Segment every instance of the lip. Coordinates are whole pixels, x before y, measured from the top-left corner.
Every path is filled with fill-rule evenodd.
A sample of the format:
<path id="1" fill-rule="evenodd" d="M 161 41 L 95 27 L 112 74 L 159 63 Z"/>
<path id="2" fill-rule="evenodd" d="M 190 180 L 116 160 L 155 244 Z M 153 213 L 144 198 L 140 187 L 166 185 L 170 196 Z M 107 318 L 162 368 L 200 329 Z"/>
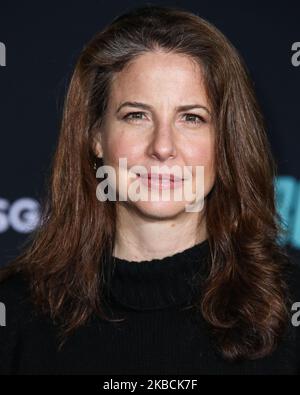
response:
<path id="1" fill-rule="evenodd" d="M 143 185 L 144 185 L 149 189 L 155 189 L 159 190 L 168 189 L 176 189 L 182 187 L 184 180 L 184 179 L 177 177 L 173 174 L 155 174 L 151 173 L 141 174 L 137 173 L 137 175 Z"/>
<path id="2" fill-rule="evenodd" d="M 136 173 L 138 177 L 140 177 L 143 179 L 147 179 L 151 181 L 152 180 L 157 182 L 158 181 L 165 182 L 169 181 L 174 183 L 184 181 L 184 178 L 177 177 L 177 176 L 173 174 L 163 173 L 148 173 L 144 174 Z"/>

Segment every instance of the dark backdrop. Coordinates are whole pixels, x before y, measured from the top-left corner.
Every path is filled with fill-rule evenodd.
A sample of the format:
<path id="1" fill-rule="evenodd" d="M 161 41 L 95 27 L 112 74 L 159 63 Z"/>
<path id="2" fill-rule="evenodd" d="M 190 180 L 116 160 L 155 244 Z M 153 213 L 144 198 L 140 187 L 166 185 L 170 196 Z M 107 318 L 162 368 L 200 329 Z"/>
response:
<path id="1" fill-rule="evenodd" d="M 18 254 L 22 245 L 38 221 L 40 200 L 43 194 L 51 160 L 57 140 L 63 100 L 69 78 L 76 59 L 85 43 L 116 16 L 133 6 L 142 5 L 143 1 L 108 1 L 93 0 L 66 2 L 52 0 L 42 2 L 0 1 L 0 129 L 1 133 L 0 156 L 0 265 L 7 262 Z M 278 164 L 277 193 L 278 208 L 289 230 L 285 241 L 294 257 L 300 262 L 300 109 L 299 105 L 300 87 L 300 2 L 288 1 L 277 3 L 252 1 L 238 2 L 216 0 L 157 2 L 151 4 L 178 5 L 195 12 L 215 24 L 235 45 L 245 60 L 255 84 L 257 93 L 267 121 L 269 135 L 273 151 Z"/>

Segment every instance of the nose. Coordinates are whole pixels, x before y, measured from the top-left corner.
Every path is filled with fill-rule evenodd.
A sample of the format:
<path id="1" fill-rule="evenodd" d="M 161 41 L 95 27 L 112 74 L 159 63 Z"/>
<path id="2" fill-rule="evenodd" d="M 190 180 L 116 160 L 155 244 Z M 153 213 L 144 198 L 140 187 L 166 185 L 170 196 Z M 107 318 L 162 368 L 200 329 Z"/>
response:
<path id="1" fill-rule="evenodd" d="M 165 161 L 171 157 L 172 158 L 176 157 L 177 154 L 175 140 L 175 134 L 173 129 L 170 123 L 165 123 L 156 126 L 152 137 L 151 142 L 148 147 L 148 153 L 151 157 L 159 160 L 160 161 Z"/>

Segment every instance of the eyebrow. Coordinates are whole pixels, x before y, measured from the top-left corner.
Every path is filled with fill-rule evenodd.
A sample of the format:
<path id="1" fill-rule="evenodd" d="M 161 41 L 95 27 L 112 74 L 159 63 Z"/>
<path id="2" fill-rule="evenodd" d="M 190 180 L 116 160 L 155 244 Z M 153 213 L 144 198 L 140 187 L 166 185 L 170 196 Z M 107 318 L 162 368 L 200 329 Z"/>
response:
<path id="1" fill-rule="evenodd" d="M 116 112 L 117 113 L 124 107 L 126 106 L 131 107 L 136 107 L 151 111 L 153 108 L 152 106 L 145 103 L 140 102 L 136 102 L 126 101 L 127 102 L 123 102 L 118 108 Z M 191 104 L 189 105 L 184 105 L 176 107 L 176 110 L 179 111 L 187 111 L 196 108 L 201 108 L 205 110 L 209 115 L 210 113 L 210 112 L 206 106 L 199 104 Z"/>

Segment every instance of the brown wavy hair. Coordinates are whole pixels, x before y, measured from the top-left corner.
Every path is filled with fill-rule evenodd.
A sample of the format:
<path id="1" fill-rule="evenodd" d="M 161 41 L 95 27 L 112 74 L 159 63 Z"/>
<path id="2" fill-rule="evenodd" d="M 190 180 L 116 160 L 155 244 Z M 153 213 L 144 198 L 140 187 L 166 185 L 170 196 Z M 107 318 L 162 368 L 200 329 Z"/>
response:
<path id="1" fill-rule="evenodd" d="M 215 152 L 216 168 L 216 182 L 207 199 L 206 218 L 211 254 L 211 262 L 201 293 L 201 299 L 195 303 L 211 330 L 216 345 L 224 358 L 229 360 L 262 358 L 274 351 L 283 335 L 288 319 L 288 291 L 284 274 L 288 261 L 287 256 L 278 242 L 281 229 L 275 206 L 274 188 L 275 166 L 267 139 L 265 122 L 254 92 L 254 87 L 242 57 L 224 35 L 214 26 L 197 15 L 179 8 L 155 6 L 148 4 L 117 17 L 91 39 L 83 49 L 76 64 L 65 99 L 59 140 L 51 168 L 49 187 L 42 204 L 41 222 L 32 234 L 24 251 L 2 273 L 2 279 L 9 273 L 20 272 L 29 277 L 34 303 L 55 320 L 60 319 L 65 337 L 95 314 L 109 321 L 105 308 L 105 289 L 109 289 L 112 272 L 110 259 L 115 241 L 116 215 L 114 202 L 100 202 L 95 194 L 98 183 L 93 166 L 96 159 L 93 142 L 106 110 L 111 80 L 127 64 L 143 53 L 159 50 L 186 55 L 197 61 L 204 73 L 206 90 L 213 112 L 213 121 L 216 132 Z"/>

